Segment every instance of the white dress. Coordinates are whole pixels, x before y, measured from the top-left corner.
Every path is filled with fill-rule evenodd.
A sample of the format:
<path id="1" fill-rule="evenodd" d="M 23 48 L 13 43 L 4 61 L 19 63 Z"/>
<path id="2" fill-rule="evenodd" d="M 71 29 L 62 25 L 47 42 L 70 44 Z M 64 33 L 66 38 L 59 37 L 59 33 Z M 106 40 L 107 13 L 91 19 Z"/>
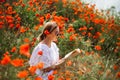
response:
<path id="1" fill-rule="evenodd" d="M 45 44 L 40 43 L 34 48 L 31 56 L 29 62 L 30 66 L 34 66 L 38 64 L 39 62 L 43 62 L 44 64 L 44 68 L 48 67 L 56 63 L 59 59 L 59 49 L 55 43 L 53 41 L 51 44 L 51 47 L 49 47 Z M 48 75 L 52 74 L 53 70 L 49 71 L 51 72 L 42 73 L 44 72 L 39 69 L 37 69 L 36 72 L 37 75 L 43 78 L 43 80 L 48 80 L 47 77 L 48 79 Z M 41 51 L 44 53 L 41 55 L 39 55 L 38 52 Z"/>

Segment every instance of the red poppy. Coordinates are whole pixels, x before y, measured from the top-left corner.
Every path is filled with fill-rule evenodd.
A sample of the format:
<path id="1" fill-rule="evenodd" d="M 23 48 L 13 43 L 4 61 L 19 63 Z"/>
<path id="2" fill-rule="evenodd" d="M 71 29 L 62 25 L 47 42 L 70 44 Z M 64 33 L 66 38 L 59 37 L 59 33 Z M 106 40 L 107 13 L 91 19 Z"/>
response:
<path id="1" fill-rule="evenodd" d="M 30 41 L 28 38 L 24 38 L 23 40 L 24 42 L 29 43 Z"/>
<path id="2" fill-rule="evenodd" d="M 116 74 L 116 78 L 120 78 L 120 72 L 117 72 Z"/>
<path id="3" fill-rule="evenodd" d="M 29 49 L 29 47 L 30 49 L 29 44 L 24 44 L 20 46 L 20 54 L 24 55 L 28 57 L 30 57 Z"/>
<path id="4" fill-rule="evenodd" d="M 95 47 L 96 50 L 101 50 L 101 46 L 98 45 L 96 46 Z"/>
<path id="5" fill-rule="evenodd" d="M 41 25 L 43 25 L 44 21 L 44 17 L 40 17 L 40 19 L 39 20 Z"/>
<path id="6" fill-rule="evenodd" d="M 99 38 L 101 35 L 101 33 L 100 32 L 96 32 L 94 36 L 92 37 L 95 39 Z"/>
<path id="7" fill-rule="evenodd" d="M 45 34 L 47 35 L 51 33 L 47 30 L 45 30 L 44 33 Z"/>
<path id="8" fill-rule="evenodd" d="M 24 65 L 24 61 L 25 60 L 21 59 L 18 58 L 13 60 L 12 59 L 11 64 L 16 67 L 23 66 Z"/>
<path id="9" fill-rule="evenodd" d="M 40 51 L 39 50 L 38 55 L 42 55 L 43 53 L 44 52 Z"/>
<path id="10" fill-rule="evenodd" d="M 43 62 L 40 62 L 35 66 L 39 69 L 43 69 L 44 65 L 44 63 Z"/>
<path id="11" fill-rule="evenodd" d="M 26 31 L 24 27 L 21 27 L 20 30 L 21 33 L 24 33 Z"/>
<path id="12" fill-rule="evenodd" d="M 99 24 L 100 20 L 98 18 L 94 20 L 95 25 L 96 24 Z"/>
<path id="13" fill-rule="evenodd" d="M 120 46 L 120 42 L 117 42 L 116 45 L 119 46 Z"/>
<path id="14" fill-rule="evenodd" d="M 93 30 L 95 28 L 91 27 L 90 26 L 89 30 Z"/>
<path id="15" fill-rule="evenodd" d="M 7 65 L 11 60 L 9 55 L 5 54 L 4 53 L 4 57 L 1 61 L 2 66 L 3 65 Z"/>
<path id="16" fill-rule="evenodd" d="M 24 78 L 28 76 L 28 72 L 29 71 L 26 70 L 18 72 L 17 77 L 20 78 Z"/>
<path id="17" fill-rule="evenodd" d="M 72 65 L 72 61 L 70 59 L 67 63 L 67 66 L 71 66 Z"/>
<path id="18" fill-rule="evenodd" d="M 58 73 L 57 69 L 56 71 L 55 69 L 52 74 L 54 75 Z"/>
<path id="19" fill-rule="evenodd" d="M 40 77 L 36 77 L 35 80 L 44 80 Z"/>
<path id="20" fill-rule="evenodd" d="M 48 78 L 48 80 L 54 80 L 54 76 L 53 75 L 49 75 Z"/>
<path id="21" fill-rule="evenodd" d="M 39 28 L 39 26 L 35 26 L 34 29 L 37 31 Z"/>
<path id="22" fill-rule="evenodd" d="M 36 66 L 30 66 L 28 69 L 32 75 L 34 75 L 37 68 Z"/>
<path id="23" fill-rule="evenodd" d="M 37 17 L 41 16 L 37 13 L 37 14 L 34 15 Z"/>
<path id="24" fill-rule="evenodd" d="M 115 65 L 113 66 L 114 70 L 118 70 L 119 66 L 117 65 Z"/>
<path id="25" fill-rule="evenodd" d="M 8 25 L 10 26 L 8 27 L 13 28 L 14 26 L 14 24 L 12 23 Z"/>
<path id="26" fill-rule="evenodd" d="M 67 31 L 68 33 L 73 32 L 74 32 L 74 28 L 71 26 L 70 26 Z"/>
<path id="27" fill-rule="evenodd" d="M 49 18 L 50 20 L 50 16 L 51 16 L 49 12 L 46 16 L 47 21 Z"/>
<path id="28" fill-rule="evenodd" d="M 20 24 L 18 24 L 20 23 L 16 24 L 16 28 L 20 28 Z"/>
<path id="29" fill-rule="evenodd" d="M 11 50 L 11 52 L 15 52 L 16 51 L 16 47 L 13 47 Z"/>
<path id="30" fill-rule="evenodd" d="M 69 38 L 70 42 L 71 41 L 75 40 L 75 36 L 73 35 L 72 34 Z"/>

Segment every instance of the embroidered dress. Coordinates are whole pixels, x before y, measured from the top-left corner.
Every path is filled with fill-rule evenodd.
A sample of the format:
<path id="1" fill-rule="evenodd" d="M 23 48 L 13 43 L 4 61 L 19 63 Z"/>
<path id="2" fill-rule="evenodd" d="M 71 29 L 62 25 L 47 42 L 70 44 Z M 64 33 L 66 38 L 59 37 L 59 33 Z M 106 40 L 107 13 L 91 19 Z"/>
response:
<path id="1" fill-rule="evenodd" d="M 51 44 L 51 47 L 49 47 L 45 44 L 40 43 L 34 48 L 31 56 L 29 62 L 30 66 L 34 66 L 41 62 L 45 63 L 44 64 L 44 68 L 50 67 L 52 65 L 56 63 L 59 59 L 59 49 L 55 43 L 53 41 Z M 49 72 L 45 72 L 45 73 L 39 69 L 37 69 L 36 72 L 37 75 L 43 78 L 43 80 L 48 80 L 48 75 L 52 74 L 53 70 L 52 70 Z M 38 52 L 41 51 L 44 53 L 41 55 L 39 55 Z"/>

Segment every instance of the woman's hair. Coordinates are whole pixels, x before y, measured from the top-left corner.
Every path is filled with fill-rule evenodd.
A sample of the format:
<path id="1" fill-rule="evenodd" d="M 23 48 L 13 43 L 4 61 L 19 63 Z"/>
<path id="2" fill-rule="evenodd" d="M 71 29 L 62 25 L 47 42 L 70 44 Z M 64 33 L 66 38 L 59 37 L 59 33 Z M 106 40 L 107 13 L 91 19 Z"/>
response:
<path id="1" fill-rule="evenodd" d="M 57 26 L 56 22 L 47 22 L 44 26 L 44 28 L 41 34 L 38 36 L 38 40 L 40 41 L 46 38 L 46 34 L 44 33 L 46 30 L 50 33 L 57 28 Z"/>

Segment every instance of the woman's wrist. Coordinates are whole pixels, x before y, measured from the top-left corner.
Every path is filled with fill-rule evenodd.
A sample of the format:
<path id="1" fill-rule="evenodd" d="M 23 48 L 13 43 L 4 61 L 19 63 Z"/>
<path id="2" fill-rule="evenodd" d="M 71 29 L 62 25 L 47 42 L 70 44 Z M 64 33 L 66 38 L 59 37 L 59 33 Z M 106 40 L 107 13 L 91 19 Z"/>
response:
<path id="1" fill-rule="evenodd" d="M 54 65 L 52 65 L 51 68 L 54 69 L 57 67 Z"/>

